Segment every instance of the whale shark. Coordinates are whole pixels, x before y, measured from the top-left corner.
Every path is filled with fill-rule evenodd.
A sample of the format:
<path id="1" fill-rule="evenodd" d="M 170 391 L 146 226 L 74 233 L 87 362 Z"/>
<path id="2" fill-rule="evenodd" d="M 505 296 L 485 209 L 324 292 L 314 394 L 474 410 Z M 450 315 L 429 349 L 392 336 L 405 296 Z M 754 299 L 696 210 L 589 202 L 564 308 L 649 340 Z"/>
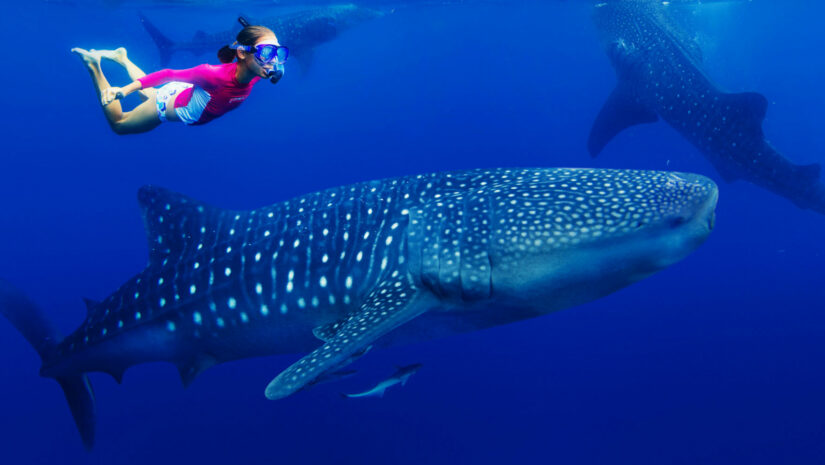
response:
<path id="1" fill-rule="evenodd" d="M 385 390 L 390 387 L 398 384 L 405 385 L 409 378 L 417 372 L 422 366 L 422 364 L 413 364 L 411 365 L 397 367 L 396 372 L 386 379 L 381 381 L 371 388 L 362 392 L 350 394 L 342 394 L 343 397 L 348 398 L 377 397 L 383 397 Z"/>
<path id="2" fill-rule="evenodd" d="M 267 26 L 277 35 L 280 43 L 289 47 L 291 56 L 295 57 L 305 67 L 309 66 L 315 48 L 336 38 L 343 32 L 359 24 L 386 15 L 384 11 L 351 4 L 321 6 L 286 12 L 276 16 L 261 18 L 247 18 L 250 23 Z M 203 31 L 197 31 L 191 40 L 184 42 L 175 42 L 168 37 L 144 15 L 139 14 L 140 21 L 155 43 L 159 52 L 161 65 L 166 66 L 173 55 L 179 52 L 187 52 L 195 55 L 214 54 L 222 47 L 234 42 L 240 26 L 211 34 Z"/>
<path id="3" fill-rule="evenodd" d="M 701 69 L 701 49 L 671 19 L 668 3 L 655 0 L 619 0 L 600 3 L 594 7 L 594 20 L 610 60 L 616 71 L 618 83 L 595 120 L 588 139 L 588 149 L 592 157 L 598 155 L 611 139 L 626 128 L 639 124 L 656 122 L 661 118 L 701 151 L 725 181 L 746 180 L 786 198 L 798 206 L 825 214 L 825 185 L 820 182 L 820 164 L 798 165 L 788 160 L 765 140 L 762 127 L 768 104 L 765 96 L 753 92 L 727 93 L 720 90 Z"/>
<path id="4" fill-rule="evenodd" d="M 5 281 L 0 281 L 0 311 L 42 357 L 41 376 L 55 379 L 62 387 L 85 446 L 93 446 L 95 404 L 87 372 L 105 372 L 120 382 L 126 369 L 141 362 L 166 361 L 176 365 L 185 386 L 214 364 L 255 356 L 308 353 L 274 377 L 263 392 L 268 399 L 281 399 L 331 376 L 372 347 L 417 341 L 524 320 L 600 298 L 683 259 L 707 238 L 714 224 L 717 186 L 700 175 L 656 171 L 556 168 L 516 169 L 483 169 L 418 175 L 367 182 L 320 191 L 250 211 L 221 209 L 156 186 L 143 186 L 137 194 L 150 248 L 147 266 L 101 301 L 86 300 L 87 316 L 77 330 L 63 338 L 33 301 Z"/>

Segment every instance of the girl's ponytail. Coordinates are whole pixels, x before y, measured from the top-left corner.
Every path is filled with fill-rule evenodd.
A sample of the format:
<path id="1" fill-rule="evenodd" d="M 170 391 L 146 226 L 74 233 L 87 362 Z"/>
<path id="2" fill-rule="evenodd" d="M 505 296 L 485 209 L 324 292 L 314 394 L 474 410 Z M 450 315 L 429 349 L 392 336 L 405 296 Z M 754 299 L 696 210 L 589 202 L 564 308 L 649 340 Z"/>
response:
<path id="1" fill-rule="evenodd" d="M 217 54 L 218 58 L 221 63 L 230 63 L 235 60 L 236 55 L 236 51 L 227 45 L 218 50 Z"/>

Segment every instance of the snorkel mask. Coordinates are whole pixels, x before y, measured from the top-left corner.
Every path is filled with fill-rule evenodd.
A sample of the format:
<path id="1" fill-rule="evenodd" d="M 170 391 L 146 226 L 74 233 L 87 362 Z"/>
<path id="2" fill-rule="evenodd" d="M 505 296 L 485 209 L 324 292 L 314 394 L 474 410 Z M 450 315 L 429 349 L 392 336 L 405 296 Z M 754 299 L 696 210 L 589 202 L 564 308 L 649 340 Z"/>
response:
<path id="1" fill-rule="evenodd" d="M 283 46 L 271 44 L 260 44 L 252 46 L 237 44 L 233 44 L 228 47 L 237 50 L 242 50 L 253 54 L 257 63 L 262 67 L 272 64 L 274 67 L 267 72 L 267 78 L 274 84 L 278 82 L 284 75 L 284 64 L 289 55 L 289 49 Z M 239 16 L 238 21 L 244 28 L 250 25 L 245 18 Z"/>

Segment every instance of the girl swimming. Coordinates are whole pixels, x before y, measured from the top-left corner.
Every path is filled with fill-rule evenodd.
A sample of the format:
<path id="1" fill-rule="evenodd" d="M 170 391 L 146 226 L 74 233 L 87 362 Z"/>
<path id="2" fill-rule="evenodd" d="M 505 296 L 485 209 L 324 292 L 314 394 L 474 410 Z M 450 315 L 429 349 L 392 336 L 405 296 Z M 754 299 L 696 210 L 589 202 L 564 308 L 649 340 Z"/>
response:
<path id="1" fill-rule="evenodd" d="M 150 131 L 165 121 L 182 122 L 188 125 L 204 124 L 239 106 L 249 95 L 254 84 L 262 78 L 269 78 L 275 83 L 283 74 L 283 65 L 288 55 L 288 49 L 280 45 L 274 33 L 266 27 L 249 25 L 243 28 L 239 33 L 234 44 L 225 46 L 217 52 L 222 65 L 203 64 L 194 68 L 183 70 L 164 69 L 148 75 L 130 61 L 124 48 L 113 50 L 87 50 L 76 48 L 71 50 L 82 58 L 91 75 L 106 118 L 114 132 L 118 134 L 134 134 Z M 124 67 L 133 82 L 123 87 L 111 87 L 102 72 L 100 63 L 103 58 L 114 61 Z M 122 110 L 120 99 L 136 91 L 141 95 L 142 103 L 127 113 Z"/>

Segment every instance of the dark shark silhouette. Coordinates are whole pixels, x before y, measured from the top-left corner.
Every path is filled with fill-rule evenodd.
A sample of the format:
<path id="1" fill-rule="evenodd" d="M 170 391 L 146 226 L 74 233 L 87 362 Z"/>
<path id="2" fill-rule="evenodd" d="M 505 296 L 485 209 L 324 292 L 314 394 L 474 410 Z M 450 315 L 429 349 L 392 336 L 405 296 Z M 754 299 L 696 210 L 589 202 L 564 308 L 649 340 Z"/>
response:
<path id="1" fill-rule="evenodd" d="M 384 15 L 384 11 L 349 4 L 311 8 L 266 18 L 249 18 L 250 23 L 267 26 L 277 35 L 280 43 L 290 48 L 291 53 L 305 68 L 311 61 L 314 48 L 338 37 L 340 33 L 354 26 Z M 189 42 L 176 42 L 170 39 L 141 13 L 140 18 L 142 24 L 157 46 L 160 56 L 161 65 L 166 66 L 173 55 L 179 52 L 188 52 L 195 55 L 214 54 L 223 46 L 234 42 L 240 26 L 211 34 L 199 30 Z"/>
<path id="2" fill-rule="evenodd" d="M 765 139 L 761 125 L 767 110 L 768 100 L 759 93 L 726 93 L 719 90 L 700 69 L 701 53 L 694 41 L 685 38 L 666 15 L 667 6 L 653 0 L 622 0 L 598 4 L 594 10 L 594 19 L 609 57 L 617 73 L 618 83 L 594 122 L 588 141 L 588 151 L 595 157 L 616 134 L 633 125 L 654 122 L 661 118 L 697 147 L 714 166 L 725 181 L 742 179 L 767 189 L 790 200 L 798 206 L 825 214 L 825 187 L 820 181 L 820 168 L 819 164 L 796 165 L 777 152 Z"/>

